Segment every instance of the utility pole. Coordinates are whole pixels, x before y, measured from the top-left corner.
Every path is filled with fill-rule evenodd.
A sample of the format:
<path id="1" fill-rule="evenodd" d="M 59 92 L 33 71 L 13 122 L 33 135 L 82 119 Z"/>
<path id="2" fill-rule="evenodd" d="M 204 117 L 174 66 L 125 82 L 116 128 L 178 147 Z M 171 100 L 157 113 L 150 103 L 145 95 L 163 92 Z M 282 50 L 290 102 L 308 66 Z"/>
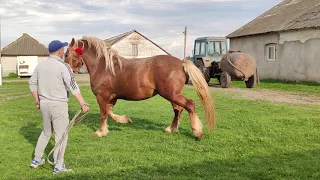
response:
<path id="1" fill-rule="evenodd" d="M 184 33 L 184 61 L 186 58 L 186 45 L 187 31 L 187 27 L 185 27 L 185 29 L 183 33 Z"/>

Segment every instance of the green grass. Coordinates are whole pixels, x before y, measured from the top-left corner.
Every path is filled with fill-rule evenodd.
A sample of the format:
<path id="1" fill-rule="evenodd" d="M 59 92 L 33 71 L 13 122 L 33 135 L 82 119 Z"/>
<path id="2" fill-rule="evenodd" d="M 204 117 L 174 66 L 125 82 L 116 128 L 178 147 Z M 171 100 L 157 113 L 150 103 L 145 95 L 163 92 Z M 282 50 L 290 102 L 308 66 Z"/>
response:
<path id="1" fill-rule="evenodd" d="M 291 179 L 320 179 L 319 167 L 320 163 L 320 139 L 319 106 L 309 106 L 305 109 L 299 105 L 275 104 L 265 102 L 231 98 L 226 95 L 216 93 L 212 94 L 216 101 L 217 127 L 211 135 L 205 126 L 205 138 L 199 142 L 195 141 L 191 130 L 187 112 L 183 111 L 181 124 L 179 132 L 169 135 L 164 135 L 164 129 L 172 122 L 173 114 L 170 103 L 158 96 L 148 100 L 135 102 L 119 100 L 115 107 L 114 112 L 118 114 L 127 114 L 133 120 L 133 124 L 127 125 L 116 124 L 112 119 L 108 120 L 110 133 L 107 137 L 97 138 L 91 135 L 99 126 L 100 117 L 98 105 L 89 87 L 81 87 L 85 99 L 93 106 L 84 121 L 71 129 L 65 157 L 66 165 L 75 171 L 69 174 L 52 175 L 52 165 L 46 164 L 36 169 L 30 169 L 28 166 L 32 159 L 35 145 L 41 130 L 41 118 L 39 112 L 34 106 L 34 102 L 31 96 L 7 101 L 0 102 L 0 163 L 1 179 L 147 179 Z M 4 90 L 21 91 L 25 94 L 29 93 L 26 83 L 5 83 L 0 89 L 0 93 L 4 94 Z M 205 125 L 204 117 L 199 100 L 193 88 L 186 87 L 183 94 L 195 100 L 197 112 Z M 70 106 L 70 116 L 74 115 L 79 108 L 75 99 L 71 97 Z M 47 148 L 46 155 L 53 148 L 54 142 L 52 139 Z"/>
<path id="2" fill-rule="evenodd" d="M 2 77 L 2 80 L 9 80 L 22 81 L 28 81 L 29 79 L 29 77 L 20 77 L 22 78 L 16 77 L 10 77 L 6 76 L 8 77 Z"/>
<path id="3" fill-rule="evenodd" d="M 260 81 L 260 84 L 255 86 L 254 88 L 263 89 L 269 89 L 273 90 L 286 91 L 294 93 L 301 95 L 310 96 L 320 96 L 320 83 L 312 82 L 299 82 L 285 81 L 268 79 L 264 79 Z M 246 88 L 245 82 L 243 81 L 232 81 L 232 87 L 235 87 Z M 216 84 L 219 82 L 215 79 L 213 78 L 209 81 L 212 83 Z"/>

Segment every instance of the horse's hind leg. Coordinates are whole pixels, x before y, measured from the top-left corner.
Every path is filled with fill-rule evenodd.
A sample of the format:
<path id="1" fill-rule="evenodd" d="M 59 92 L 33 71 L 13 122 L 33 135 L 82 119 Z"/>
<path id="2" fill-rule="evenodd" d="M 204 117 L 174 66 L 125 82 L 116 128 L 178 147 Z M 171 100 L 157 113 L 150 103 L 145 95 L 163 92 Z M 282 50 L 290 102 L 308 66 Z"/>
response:
<path id="1" fill-rule="evenodd" d="M 176 104 L 186 109 L 189 113 L 190 122 L 193 133 L 197 140 L 199 140 L 201 139 L 203 135 L 203 132 L 202 127 L 203 129 L 202 123 L 198 117 L 195 110 L 195 104 L 193 100 L 188 99 L 180 93 L 176 94 L 172 94 L 170 95 L 165 98 Z"/>
<path id="2" fill-rule="evenodd" d="M 109 107 L 107 111 L 108 111 L 108 115 L 115 121 L 118 123 L 124 124 L 128 124 L 132 123 L 132 120 L 126 115 L 122 115 L 122 116 L 115 114 L 114 114 L 112 110 L 117 100 L 115 97 L 114 99 L 113 99 L 108 103 L 108 107 Z"/>
<path id="3" fill-rule="evenodd" d="M 182 114 L 183 109 L 184 108 L 174 103 L 171 103 L 174 111 L 174 118 L 170 126 L 165 129 L 165 133 L 168 134 L 169 134 L 178 130 L 179 123 L 181 112 Z"/>

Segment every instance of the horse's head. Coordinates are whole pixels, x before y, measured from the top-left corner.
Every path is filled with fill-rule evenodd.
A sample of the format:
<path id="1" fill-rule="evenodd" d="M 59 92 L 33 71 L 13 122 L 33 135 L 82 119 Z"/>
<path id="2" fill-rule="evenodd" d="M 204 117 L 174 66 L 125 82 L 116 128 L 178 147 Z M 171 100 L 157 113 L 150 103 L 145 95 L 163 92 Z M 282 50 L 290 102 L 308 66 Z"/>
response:
<path id="1" fill-rule="evenodd" d="M 122 70 L 122 64 L 120 59 L 120 55 L 101 39 L 94 37 L 88 37 L 84 36 L 81 40 L 75 40 L 73 37 L 65 54 L 65 62 L 68 63 L 74 72 L 79 72 L 81 67 L 85 66 L 89 73 L 89 66 L 92 72 L 100 65 L 104 65 L 107 70 L 111 72 L 111 74 L 115 75 L 114 58 L 118 60 L 118 65 L 120 66 L 120 70 Z"/>
<path id="2" fill-rule="evenodd" d="M 83 52 L 84 46 L 84 44 L 76 43 L 74 38 L 72 38 L 71 42 L 69 45 L 65 54 L 65 63 L 68 63 L 74 72 L 79 72 L 81 67 L 84 65 L 83 59 L 81 56 Z"/>

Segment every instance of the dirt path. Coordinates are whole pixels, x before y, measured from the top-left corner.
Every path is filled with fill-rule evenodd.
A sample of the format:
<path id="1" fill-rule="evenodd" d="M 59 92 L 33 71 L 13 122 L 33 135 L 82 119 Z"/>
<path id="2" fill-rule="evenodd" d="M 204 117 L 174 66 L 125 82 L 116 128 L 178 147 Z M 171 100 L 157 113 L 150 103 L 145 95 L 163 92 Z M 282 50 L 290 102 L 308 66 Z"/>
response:
<path id="1" fill-rule="evenodd" d="M 229 95 L 236 98 L 240 97 L 244 99 L 257 100 L 262 100 L 279 103 L 303 104 L 305 104 L 320 105 L 320 97 L 310 96 L 305 96 L 297 95 L 292 92 L 286 92 L 274 90 L 262 89 L 256 89 L 252 88 L 252 89 L 233 87 L 229 88 L 222 88 L 219 86 L 210 86 L 210 88 L 214 91 L 215 91 Z"/>

